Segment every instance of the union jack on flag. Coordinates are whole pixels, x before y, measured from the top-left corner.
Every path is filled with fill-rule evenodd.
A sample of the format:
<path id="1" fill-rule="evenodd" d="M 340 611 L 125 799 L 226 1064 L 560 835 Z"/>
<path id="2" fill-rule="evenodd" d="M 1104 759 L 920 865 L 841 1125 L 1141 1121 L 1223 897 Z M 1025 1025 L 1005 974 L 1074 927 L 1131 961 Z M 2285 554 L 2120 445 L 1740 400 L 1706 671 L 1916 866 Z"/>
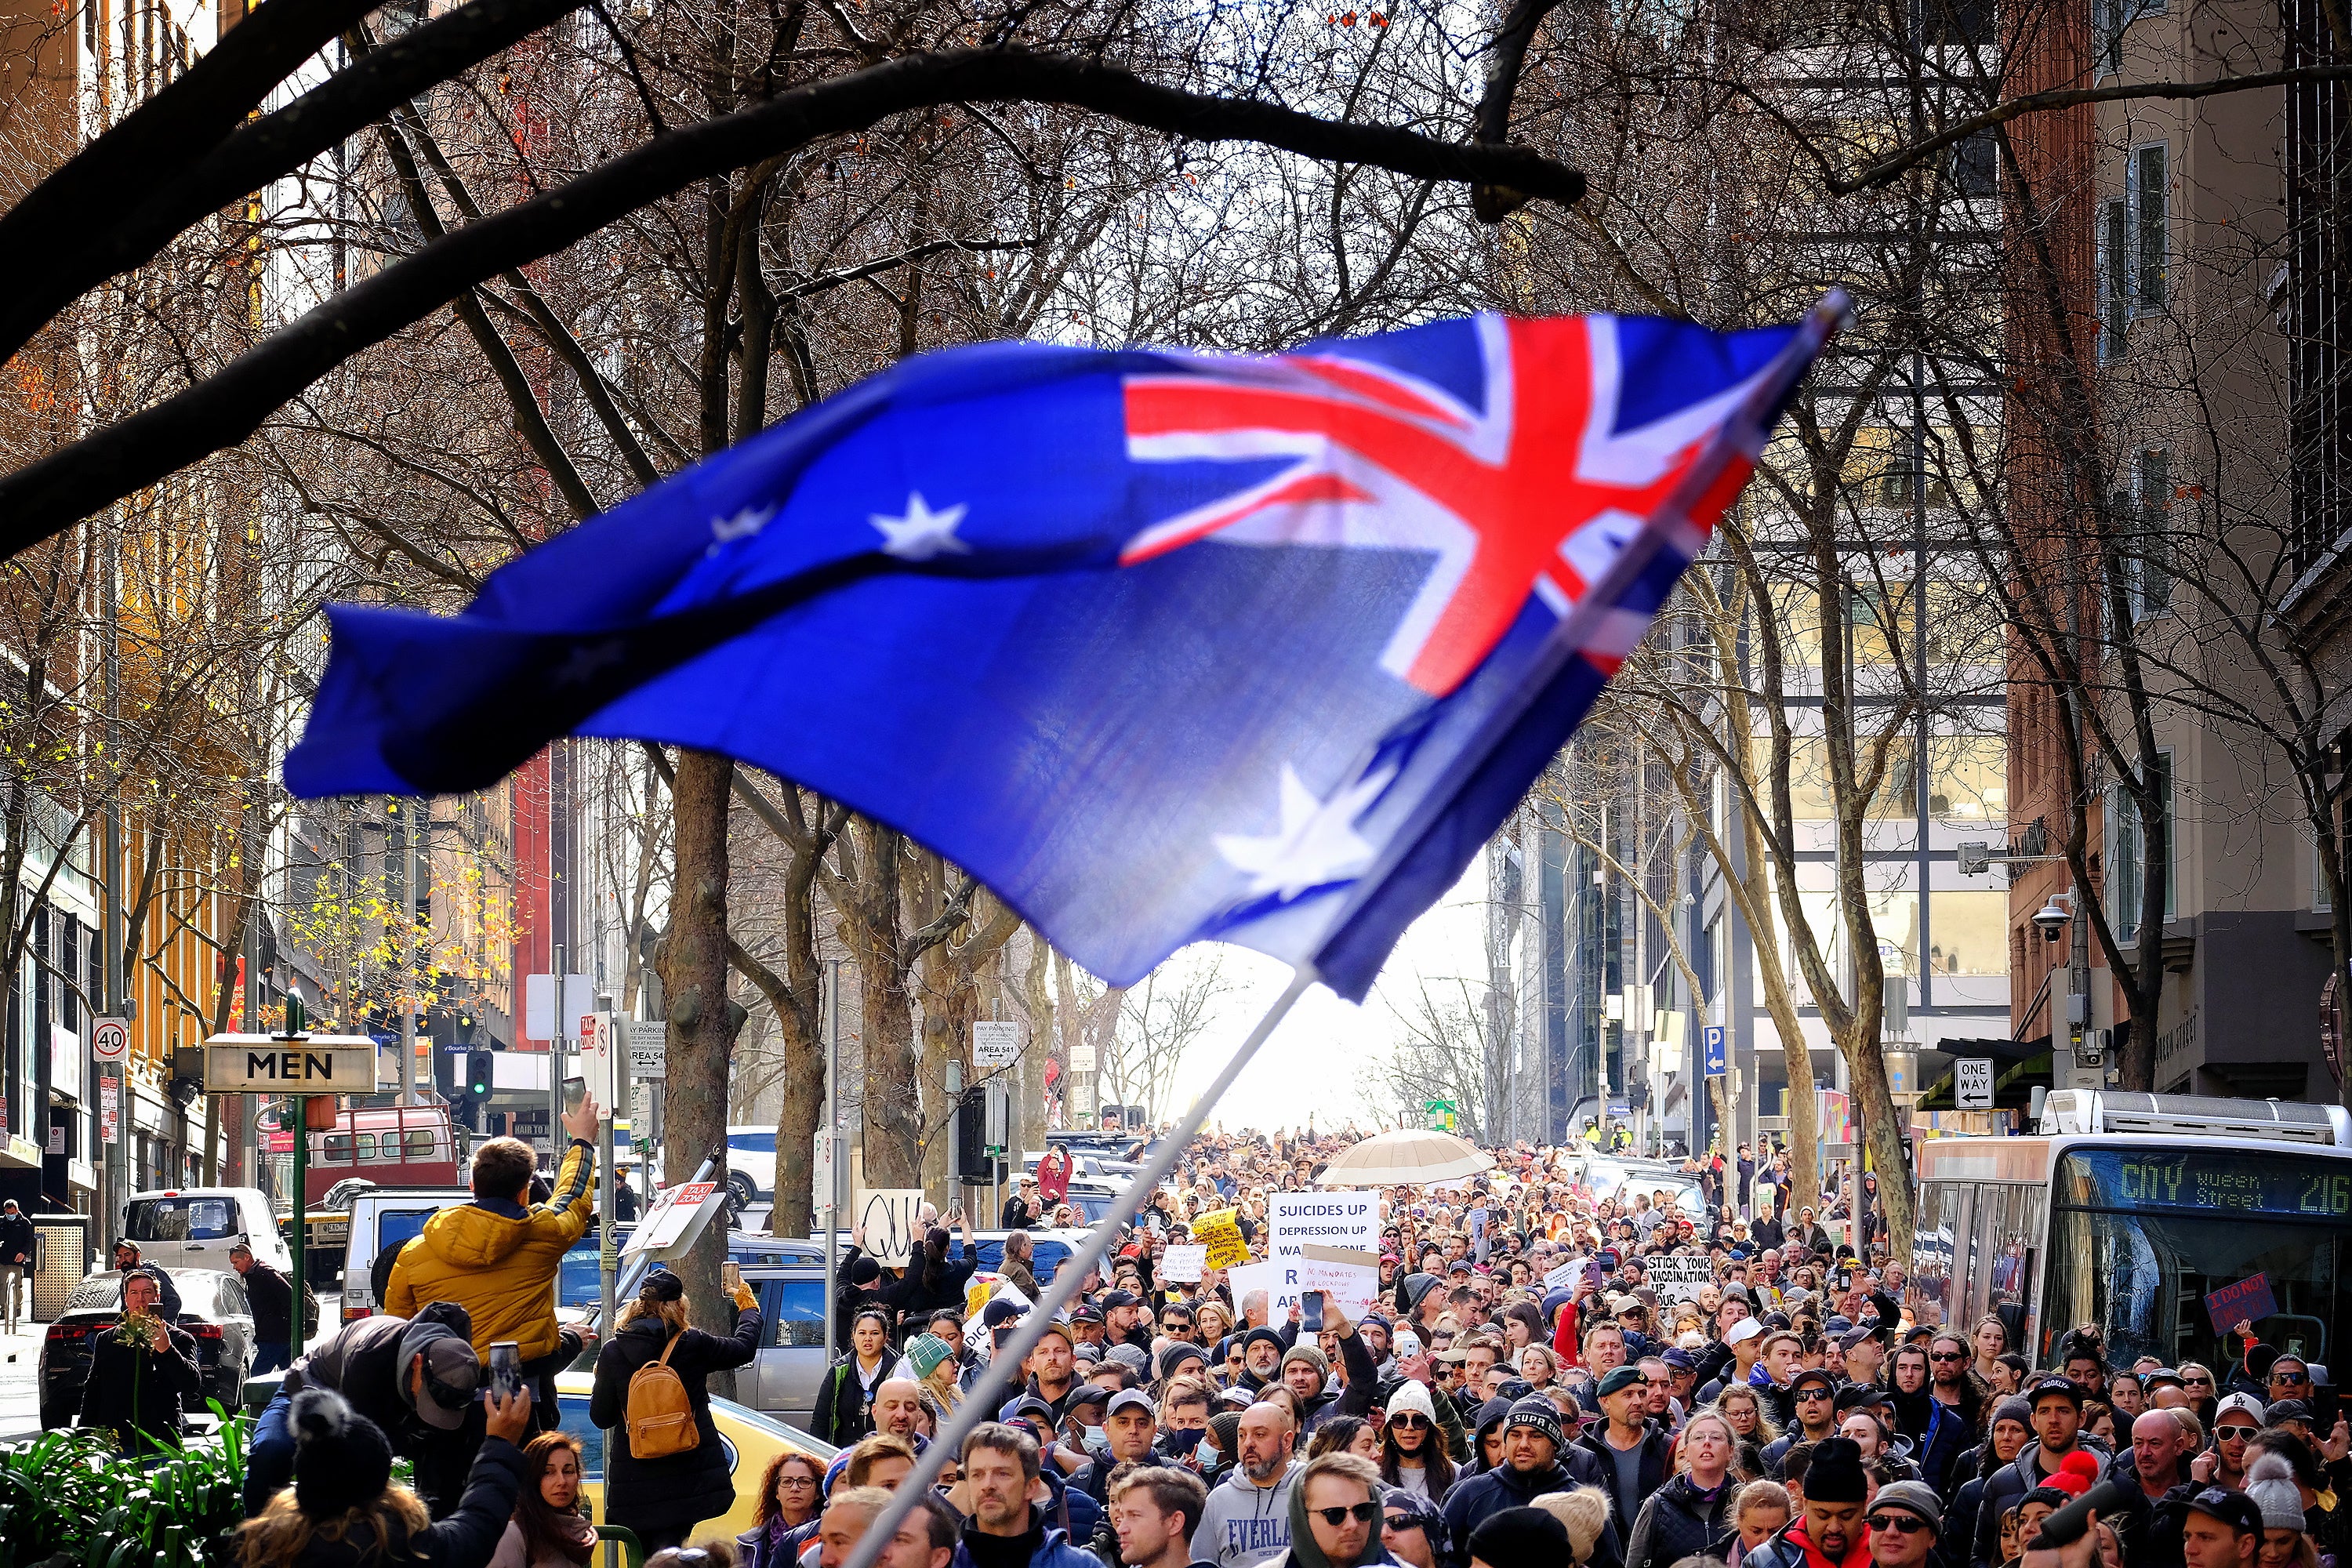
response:
<path id="1" fill-rule="evenodd" d="M 709 748 L 768 769 L 897 826 L 974 874 L 1077 961 L 1112 984 L 1129 984 L 1189 941 L 1231 939 L 1312 968 L 1340 994 L 1361 997 L 1404 924 L 1446 889 L 1579 721 L 1748 476 L 1771 422 L 1832 330 L 1841 300 L 1792 326 L 1734 333 L 1633 318 L 1463 319 L 1263 358 L 1002 343 L 912 359 L 647 491 L 504 567 L 457 616 L 337 605 L 329 668 L 286 778 L 296 794 L 420 793 L 482 787 L 559 734 L 623 737 Z"/>

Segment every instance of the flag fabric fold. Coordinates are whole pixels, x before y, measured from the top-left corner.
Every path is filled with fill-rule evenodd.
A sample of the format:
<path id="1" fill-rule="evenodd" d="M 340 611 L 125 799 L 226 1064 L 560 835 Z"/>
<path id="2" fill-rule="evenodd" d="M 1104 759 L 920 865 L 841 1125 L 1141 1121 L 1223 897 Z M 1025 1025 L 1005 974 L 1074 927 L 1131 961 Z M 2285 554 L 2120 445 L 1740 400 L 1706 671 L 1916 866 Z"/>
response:
<path id="1" fill-rule="evenodd" d="M 623 503 L 503 567 L 457 616 L 347 604 L 330 609 L 332 646 L 307 730 L 284 768 L 295 795 L 452 793 L 488 786 L 560 735 L 632 738 L 710 749 L 772 771 L 892 825 L 973 873 L 1095 974 L 1123 985 L 1192 940 L 1231 940 L 1313 968 L 1340 994 L 1361 997 L 1405 923 L 1447 889 L 1580 719 L 1748 476 L 1771 422 L 1835 324 L 1835 300 L 1796 325 L 1731 333 L 1643 318 L 1462 319 L 1264 358 L 991 343 L 912 359 Z"/>

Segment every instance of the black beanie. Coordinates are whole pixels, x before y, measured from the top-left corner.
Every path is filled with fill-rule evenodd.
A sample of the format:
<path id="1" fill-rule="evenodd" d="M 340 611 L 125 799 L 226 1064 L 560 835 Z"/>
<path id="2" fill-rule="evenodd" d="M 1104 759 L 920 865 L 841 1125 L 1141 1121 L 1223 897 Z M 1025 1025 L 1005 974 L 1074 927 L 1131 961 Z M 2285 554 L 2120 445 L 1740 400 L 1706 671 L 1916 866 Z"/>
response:
<path id="1" fill-rule="evenodd" d="M 355 1411 L 333 1390 L 311 1386 L 293 1396 L 288 1423 L 298 1443 L 293 1466 L 297 1503 L 303 1514 L 326 1521 L 374 1501 L 389 1487 L 394 1453 L 383 1433 L 375 1424 Z"/>
<path id="2" fill-rule="evenodd" d="M 1803 1494 L 1809 1500 L 1842 1503 L 1863 1503 L 1868 1498 L 1868 1487 L 1859 1444 L 1851 1439 L 1833 1436 L 1816 1442 L 1804 1477 Z"/>
<path id="3" fill-rule="evenodd" d="M 1525 1564 L 1566 1563 L 1572 1546 L 1566 1527 L 1548 1510 L 1531 1506 L 1506 1508 L 1487 1516 L 1470 1531 L 1465 1546 L 1467 1556 L 1499 1568 L 1519 1568 Z"/>

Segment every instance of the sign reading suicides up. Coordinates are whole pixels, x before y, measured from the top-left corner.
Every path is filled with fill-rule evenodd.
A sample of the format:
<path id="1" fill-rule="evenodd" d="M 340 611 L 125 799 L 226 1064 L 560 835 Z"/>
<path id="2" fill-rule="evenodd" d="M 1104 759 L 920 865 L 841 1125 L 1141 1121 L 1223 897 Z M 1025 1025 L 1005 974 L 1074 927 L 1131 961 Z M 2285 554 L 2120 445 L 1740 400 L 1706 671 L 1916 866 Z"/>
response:
<path id="1" fill-rule="evenodd" d="M 1380 1229 L 1376 1194 L 1363 1190 L 1275 1194 L 1268 1196 L 1269 1258 L 1300 1258 L 1304 1246 L 1311 1244 L 1379 1254 Z"/>

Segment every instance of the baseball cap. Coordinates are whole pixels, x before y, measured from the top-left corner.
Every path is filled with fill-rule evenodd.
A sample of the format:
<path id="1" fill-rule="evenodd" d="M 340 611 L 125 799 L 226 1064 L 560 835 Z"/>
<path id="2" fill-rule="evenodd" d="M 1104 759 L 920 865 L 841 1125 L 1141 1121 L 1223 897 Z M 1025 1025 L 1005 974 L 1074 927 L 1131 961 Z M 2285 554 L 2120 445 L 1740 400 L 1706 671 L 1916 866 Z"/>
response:
<path id="1" fill-rule="evenodd" d="M 1838 1381 L 1835 1376 L 1823 1367 L 1803 1368 L 1791 1377 L 1789 1387 L 1793 1391 L 1810 1383 L 1819 1383 L 1834 1390 Z"/>
<path id="2" fill-rule="evenodd" d="M 989 1301 L 982 1310 L 982 1320 L 984 1327 L 993 1329 L 1024 1315 L 1024 1309 L 1010 1300 L 1001 1297 Z"/>
<path id="3" fill-rule="evenodd" d="M 1123 1289 L 1113 1289 L 1100 1298 L 1100 1306 L 1104 1311 L 1139 1304 L 1139 1299 L 1135 1293 Z"/>
<path id="4" fill-rule="evenodd" d="M 2308 1425 L 2312 1419 L 2310 1408 L 2305 1402 L 2287 1398 L 2268 1405 L 2263 1423 L 2270 1426 L 2277 1426 L 2291 1422 L 2299 1422 Z"/>
<path id="5" fill-rule="evenodd" d="M 2063 1376 L 2047 1376 L 2035 1383 L 2027 1394 L 2031 1403 L 2036 1405 L 2045 1396 L 2059 1395 L 2067 1398 L 2079 1408 L 2084 1402 L 2084 1393 L 2081 1385 Z"/>
<path id="6" fill-rule="evenodd" d="M 1090 1304 L 1080 1304 L 1070 1312 L 1069 1321 L 1074 1324 L 1087 1324 L 1100 1325 L 1106 1321 L 1101 1310 Z"/>
<path id="7" fill-rule="evenodd" d="M 2214 1419 L 2217 1426 L 2223 1416 L 2233 1413 L 2243 1415 L 2258 1426 L 2264 1423 L 2267 1412 L 2262 1402 L 2242 1392 L 2237 1392 L 2225 1396 L 2218 1403 Z"/>
<path id="8" fill-rule="evenodd" d="M 2227 1523 L 2239 1532 L 2259 1535 L 2263 1528 L 2262 1515 L 2257 1505 L 2242 1492 L 2219 1486 L 2207 1486 L 2195 1491 L 2185 1500 L 2185 1505 Z"/>
<path id="9" fill-rule="evenodd" d="M 420 1355 L 423 1359 L 423 1385 L 413 1394 L 413 1406 L 419 1418 L 436 1430 L 458 1429 L 480 1384 L 480 1363 L 470 1343 L 440 1323 L 415 1324 L 401 1337 L 399 1363 L 404 1368 Z M 398 1385 L 404 1395 L 410 1394 L 410 1384 L 404 1376 Z"/>
<path id="10" fill-rule="evenodd" d="M 1078 1384 L 1072 1388 L 1065 1400 L 1065 1413 L 1084 1405 L 1108 1405 L 1111 1392 L 1098 1384 Z"/>
<path id="11" fill-rule="evenodd" d="M 1150 1395 L 1138 1389 L 1127 1389 L 1120 1391 L 1110 1398 L 1108 1405 L 1107 1416 L 1129 1408 L 1140 1408 L 1149 1415 L 1156 1415 L 1155 1407 Z"/>
<path id="12" fill-rule="evenodd" d="M 1738 1344 L 1761 1336 L 1765 1331 L 1760 1321 L 1751 1316 L 1738 1321 L 1725 1333 L 1724 1342 L 1727 1346 Z"/>

